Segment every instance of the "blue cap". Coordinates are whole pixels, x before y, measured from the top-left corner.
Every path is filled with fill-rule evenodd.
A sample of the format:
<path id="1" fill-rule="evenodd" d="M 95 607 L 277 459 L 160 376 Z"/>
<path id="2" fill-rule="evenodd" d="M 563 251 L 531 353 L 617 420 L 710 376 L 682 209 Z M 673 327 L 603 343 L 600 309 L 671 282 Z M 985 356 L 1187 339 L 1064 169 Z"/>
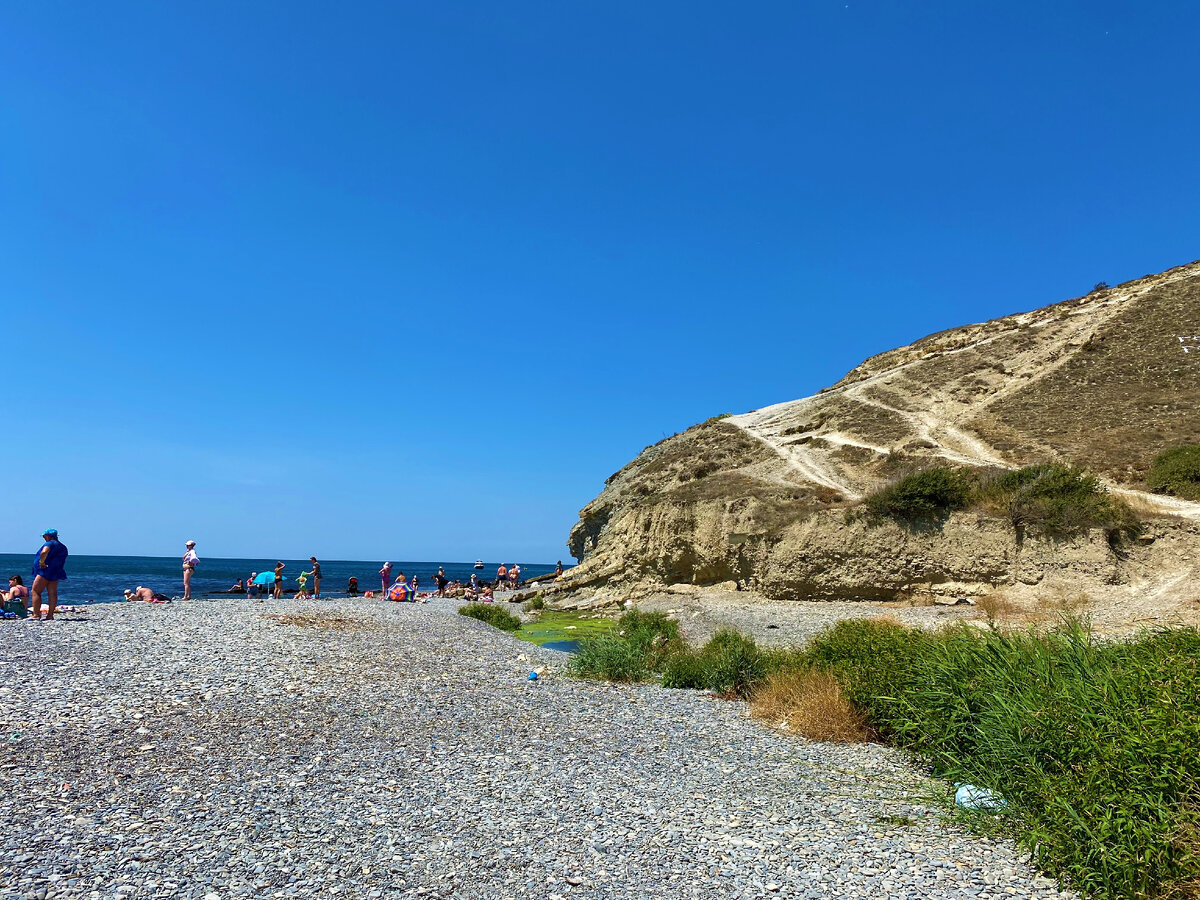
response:
<path id="1" fill-rule="evenodd" d="M 51 528 L 47 529 L 43 532 L 43 536 L 53 536 L 57 537 L 57 529 Z"/>

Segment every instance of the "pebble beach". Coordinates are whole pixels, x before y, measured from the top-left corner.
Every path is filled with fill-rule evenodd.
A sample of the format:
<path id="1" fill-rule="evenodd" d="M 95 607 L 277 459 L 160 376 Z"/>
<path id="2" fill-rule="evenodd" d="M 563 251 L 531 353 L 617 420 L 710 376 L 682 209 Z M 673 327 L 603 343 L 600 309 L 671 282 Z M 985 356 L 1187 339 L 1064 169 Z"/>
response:
<path id="1" fill-rule="evenodd" d="M 456 600 L 414 605 L 357 600 L 257 602 L 238 598 L 219 602 L 110 604 L 79 608 L 50 623 L 0 622 L 0 651 L 8 677 L 1 689 L 0 898 L 41 898 L 454 897 L 458 898 L 839 897 L 973 898 L 1074 896 L 1035 872 L 1011 844 L 971 835 L 946 819 L 930 795 L 946 787 L 925 778 L 902 754 L 880 746 L 817 744 L 773 731 L 749 717 L 745 704 L 653 685 L 617 686 L 569 678 L 564 654 L 536 647 L 456 613 Z"/>

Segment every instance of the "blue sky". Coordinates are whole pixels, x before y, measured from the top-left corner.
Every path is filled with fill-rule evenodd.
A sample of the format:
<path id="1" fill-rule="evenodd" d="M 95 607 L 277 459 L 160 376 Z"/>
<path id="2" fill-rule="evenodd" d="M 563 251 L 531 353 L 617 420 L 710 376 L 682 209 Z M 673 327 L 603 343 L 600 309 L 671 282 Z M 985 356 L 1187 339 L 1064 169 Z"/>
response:
<path id="1" fill-rule="evenodd" d="M 0 327 L 7 348 L 0 400 L 7 436 L 0 444 L 0 551 L 34 550 L 41 528 L 55 524 L 74 553 L 175 554 L 189 536 L 209 555 L 557 560 L 578 510 L 641 448 L 709 416 L 812 394 L 870 355 L 944 328 L 1039 306 L 1200 257 L 1199 87 L 1194 65 L 1200 10 L 1187 3 L 456 3 L 6 3 L 0 6 Z"/>

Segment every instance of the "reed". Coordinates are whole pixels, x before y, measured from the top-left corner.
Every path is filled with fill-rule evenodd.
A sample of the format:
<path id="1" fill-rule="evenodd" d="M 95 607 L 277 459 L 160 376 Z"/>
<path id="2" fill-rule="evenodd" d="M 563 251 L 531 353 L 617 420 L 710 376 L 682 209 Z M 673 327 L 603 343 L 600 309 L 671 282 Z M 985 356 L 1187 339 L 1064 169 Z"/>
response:
<path id="1" fill-rule="evenodd" d="M 997 818 L 975 823 L 985 831 L 1008 831 L 1042 868 L 1091 898 L 1200 897 L 1200 631 L 1185 629 L 1149 633 L 1125 643 L 1098 643 L 1084 624 L 1064 611 L 1064 623 L 1050 631 L 1010 633 L 961 625 L 930 634 L 878 619 L 841 621 L 797 652 L 766 649 L 734 631 L 721 632 L 697 651 L 686 647 L 672 621 L 660 615 L 626 614 L 620 633 L 586 642 L 572 663 L 577 674 L 621 681 L 646 680 L 661 672 L 664 686 L 712 689 L 729 697 L 748 697 L 762 719 L 819 740 L 854 740 L 869 735 L 924 756 L 937 776 L 990 788 L 1006 798 L 1009 807 Z M 990 612 L 993 621 L 1006 611 L 998 607 Z"/>
<path id="2" fill-rule="evenodd" d="M 1126 644 L 1098 644 L 1078 621 L 1046 633 L 1002 634 L 959 626 L 930 636 L 869 622 L 840 623 L 813 643 L 812 656 L 838 677 L 871 726 L 891 742 L 924 755 L 938 775 L 995 789 L 1010 802 L 1002 823 L 1044 868 L 1090 896 L 1152 898 L 1180 892 L 1200 870 L 1200 805 L 1200 634 L 1190 629 L 1149 634 Z"/>

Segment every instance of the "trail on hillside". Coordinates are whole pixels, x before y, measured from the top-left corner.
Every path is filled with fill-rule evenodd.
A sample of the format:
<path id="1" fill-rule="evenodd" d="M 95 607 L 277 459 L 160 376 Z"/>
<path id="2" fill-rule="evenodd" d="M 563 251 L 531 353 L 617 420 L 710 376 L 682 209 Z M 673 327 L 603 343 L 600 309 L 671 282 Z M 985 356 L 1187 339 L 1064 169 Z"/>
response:
<path id="1" fill-rule="evenodd" d="M 876 409 L 904 423 L 910 432 L 903 442 L 926 445 L 930 454 L 959 465 L 1005 468 L 1015 467 L 1000 451 L 967 428 L 965 422 L 977 418 L 982 411 L 1058 371 L 1109 322 L 1139 296 L 1191 276 L 1190 266 L 1068 310 L 1053 307 L 1010 316 L 1011 326 L 985 334 L 977 340 L 915 356 L 807 398 L 776 404 L 725 420 L 772 449 L 781 460 L 807 481 L 842 492 L 848 499 L 860 499 L 867 487 L 817 443 L 861 448 L 884 456 L 896 450 L 854 433 L 853 427 L 809 426 L 813 420 L 822 421 L 822 412 L 841 400 Z M 921 378 L 919 372 L 933 360 L 976 351 L 1030 328 L 1046 329 L 1043 337 L 1004 360 L 1004 375 L 987 393 L 965 404 L 955 394 L 959 380 L 936 386 Z M 1106 482 L 1110 490 L 1155 513 L 1200 520 L 1200 505 Z M 879 399 L 879 390 L 910 401 L 915 410 Z M 901 355 L 910 346 L 890 352 Z"/>

